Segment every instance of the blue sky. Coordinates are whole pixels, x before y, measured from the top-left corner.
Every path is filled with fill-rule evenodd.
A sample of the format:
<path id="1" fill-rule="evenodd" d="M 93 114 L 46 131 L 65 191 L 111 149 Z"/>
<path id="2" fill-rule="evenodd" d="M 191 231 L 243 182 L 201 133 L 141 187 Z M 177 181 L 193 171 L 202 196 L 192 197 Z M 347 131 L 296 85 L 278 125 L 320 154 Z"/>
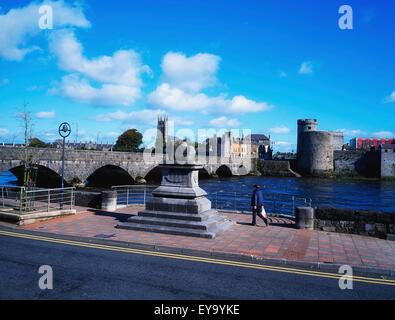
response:
<path id="1" fill-rule="evenodd" d="M 157 114 L 167 113 L 174 120 L 176 128 L 231 128 L 250 129 L 256 133 L 271 134 L 277 150 L 295 150 L 296 136 L 296 119 L 301 118 L 318 118 L 320 130 L 344 130 L 347 140 L 355 136 L 372 136 L 385 137 L 394 135 L 395 87 L 395 3 L 391 1 L 248 1 L 174 1 L 164 0 L 114 1 L 44 1 L 53 7 L 54 29 L 41 31 L 38 27 L 38 10 L 43 1 L 3 0 L 0 5 L 0 142 L 21 141 L 21 131 L 15 115 L 26 100 L 34 116 L 34 135 L 46 141 L 55 140 L 59 122 L 69 121 L 74 129 L 78 126 L 78 139 L 111 142 L 125 129 L 136 128 L 143 132 L 155 126 Z M 349 4 L 353 10 L 353 30 L 339 30 L 339 6 Z"/>

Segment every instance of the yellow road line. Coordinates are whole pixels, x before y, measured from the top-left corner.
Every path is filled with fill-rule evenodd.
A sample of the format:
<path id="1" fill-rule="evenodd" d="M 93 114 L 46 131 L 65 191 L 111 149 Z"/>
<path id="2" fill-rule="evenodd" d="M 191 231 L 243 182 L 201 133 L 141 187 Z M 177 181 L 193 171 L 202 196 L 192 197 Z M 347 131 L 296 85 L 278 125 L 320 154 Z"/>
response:
<path id="1" fill-rule="evenodd" d="M 231 266 L 270 271 L 310 276 L 333 279 L 339 280 L 343 275 L 332 273 L 300 269 L 285 267 L 281 267 L 252 263 L 218 259 L 193 256 L 160 252 L 145 250 L 106 245 L 70 240 L 60 239 L 42 236 L 38 236 L 34 235 L 16 232 L 0 231 L 0 235 L 12 237 L 28 239 L 53 243 L 62 244 L 73 246 L 119 252 L 152 256 L 198 262 Z M 395 280 L 365 277 L 357 276 L 353 276 L 353 280 L 359 282 L 374 284 L 395 286 Z"/>

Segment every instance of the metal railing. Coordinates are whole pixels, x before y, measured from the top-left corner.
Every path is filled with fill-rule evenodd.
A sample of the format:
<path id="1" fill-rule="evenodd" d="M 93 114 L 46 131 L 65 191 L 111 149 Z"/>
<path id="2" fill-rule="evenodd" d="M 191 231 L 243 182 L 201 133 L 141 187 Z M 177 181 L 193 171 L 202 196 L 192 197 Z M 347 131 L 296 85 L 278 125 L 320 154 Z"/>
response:
<path id="1" fill-rule="evenodd" d="M 13 210 L 16 208 L 20 208 L 21 204 L 21 199 L 23 194 L 26 188 L 14 186 L 0 186 L 1 191 L 0 196 L 1 196 L 0 205 L 3 210 Z"/>
<path id="2" fill-rule="evenodd" d="M 37 188 L 29 190 L 23 187 L 12 187 L 0 186 L 1 192 L 0 196 L 1 196 L 0 202 L 1 210 L 5 210 L 20 214 L 24 214 L 36 212 L 49 212 L 61 210 L 73 210 L 75 202 L 75 193 L 74 188 L 52 189 L 41 189 Z"/>
<path id="3" fill-rule="evenodd" d="M 294 216 L 295 208 L 301 206 L 305 206 L 312 207 L 312 199 L 292 195 L 268 193 L 264 192 L 264 202 L 266 212 L 270 214 L 279 214 L 289 216 Z M 209 192 L 207 197 L 212 203 L 212 208 L 219 210 L 244 213 L 251 212 L 251 205 L 250 207 L 251 198 L 251 194 L 243 194 L 235 192 L 221 192 Z M 145 205 L 147 200 L 152 197 L 152 191 L 157 187 L 155 186 L 123 185 L 125 186 L 113 186 L 112 189 L 117 191 L 117 205 L 120 207 L 134 205 Z"/>
<path id="4" fill-rule="evenodd" d="M 117 191 L 117 205 L 118 207 L 134 205 L 144 205 L 148 199 L 152 197 L 152 191 L 158 186 L 142 185 L 125 185 L 123 186 L 113 186 L 112 189 Z"/>
<path id="5" fill-rule="evenodd" d="M 265 211 L 270 214 L 279 214 L 289 216 L 294 216 L 295 208 L 301 206 L 305 206 L 312 207 L 312 199 L 286 194 L 277 194 L 264 192 L 263 194 Z M 251 212 L 251 194 L 242 194 L 235 192 L 225 192 L 221 191 L 219 192 L 209 193 L 208 196 L 212 203 L 213 208 L 220 210 L 243 212 Z"/>

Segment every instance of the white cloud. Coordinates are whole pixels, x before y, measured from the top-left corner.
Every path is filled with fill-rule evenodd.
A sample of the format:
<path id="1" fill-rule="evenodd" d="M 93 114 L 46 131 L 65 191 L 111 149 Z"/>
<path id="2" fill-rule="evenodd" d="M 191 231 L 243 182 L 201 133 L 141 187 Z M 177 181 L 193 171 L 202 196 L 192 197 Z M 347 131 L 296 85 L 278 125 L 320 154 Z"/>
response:
<path id="1" fill-rule="evenodd" d="M 385 98 L 384 102 L 387 103 L 395 103 L 395 91 L 393 92 L 389 95 L 389 96 Z"/>
<path id="2" fill-rule="evenodd" d="M 161 107 L 167 109 L 178 111 L 201 111 L 208 108 L 212 106 L 218 106 L 223 103 L 223 99 L 211 98 L 203 93 L 189 93 L 179 88 L 175 87 L 171 87 L 168 83 L 164 83 L 159 86 L 154 92 L 150 93 L 148 97 L 148 101 L 153 105 Z"/>
<path id="3" fill-rule="evenodd" d="M 41 111 L 43 112 L 38 112 L 36 115 L 37 118 L 42 119 L 51 119 L 55 118 L 56 114 L 57 113 L 53 112 Z"/>
<path id="4" fill-rule="evenodd" d="M 246 113 L 263 111 L 267 111 L 273 108 L 273 106 L 265 102 L 256 102 L 247 98 L 243 96 L 235 96 L 230 102 L 229 107 L 229 111 L 235 113 Z"/>
<path id="5" fill-rule="evenodd" d="M 118 138 L 121 134 L 120 132 L 112 131 L 108 131 L 110 132 L 105 132 L 102 136 L 105 138 L 112 138 L 110 139 Z"/>
<path id="6" fill-rule="evenodd" d="M 55 140 L 59 138 L 59 134 L 57 132 L 51 131 L 44 131 L 41 135 L 45 137 L 46 139 L 51 140 Z"/>
<path id="7" fill-rule="evenodd" d="M 190 93 L 176 87 L 171 87 L 169 84 L 165 83 L 160 85 L 157 89 L 148 96 L 148 101 L 153 105 L 166 109 L 178 111 L 204 111 L 210 113 L 246 113 L 271 110 L 272 106 L 264 102 L 259 103 L 242 96 L 236 96 L 230 100 L 225 95 L 221 95 L 214 97 L 210 97 L 204 93 Z"/>
<path id="8" fill-rule="evenodd" d="M 181 53 L 168 52 L 164 57 L 161 65 L 163 73 L 164 81 L 175 87 L 185 90 L 196 92 L 208 87 L 215 85 L 217 82 L 216 76 L 221 58 L 213 54 L 201 53 L 188 57 Z"/>
<path id="9" fill-rule="evenodd" d="M 140 87 L 142 82 L 140 77 L 142 73 L 151 72 L 148 66 L 142 65 L 139 54 L 133 50 L 121 50 L 117 51 L 111 56 L 102 56 L 88 60 L 84 55 L 82 44 L 77 40 L 74 33 L 70 31 L 61 31 L 54 33 L 51 37 L 51 50 L 59 58 L 59 65 L 63 70 L 71 72 L 77 72 L 84 75 L 92 80 L 104 83 L 109 83 L 135 87 Z"/>
<path id="10" fill-rule="evenodd" d="M 282 146 L 291 146 L 291 143 L 286 141 L 275 141 L 275 145 Z"/>
<path id="11" fill-rule="evenodd" d="M 298 72 L 302 75 L 308 75 L 313 73 L 313 65 L 311 61 L 306 61 L 308 62 L 303 62 L 300 67 Z"/>
<path id="12" fill-rule="evenodd" d="M 236 127 L 240 125 L 239 121 L 236 119 L 230 119 L 224 116 L 222 117 L 216 118 L 211 120 L 209 124 L 215 127 L 220 127 L 224 128 L 229 127 Z"/>
<path id="13" fill-rule="evenodd" d="M 281 127 L 274 127 L 269 129 L 270 132 L 274 134 L 287 134 L 291 132 L 290 128 L 283 126 L 279 126 Z"/>
<path id="14" fill-rule="evenodd" d="M 115 112 L 97 115 L 94 119 L 99 122 L 123 121 L 121 122 L 137 125 L 143 125 L 156 126 L 157 122 L 158 116 L 162 116 L 166 114 L 165 110 L 155 109 L 145 109 L 137 111 L 127 112 L 119 110 Z M 189 126 L 193 125 L 194 122 L 190 120 L 183 117 L 176 116 L 172 116 L 171 121 L 178 125 Z"/>
<path id="15" fill-rule="evenodd" d="M 1 137 L 6 136 L 11 132 L 9 130 L 4 128 L 0 128 L 0 135 Z"/>
<path id="16" fill-rule="evenodd" d="M 120 110 L 111 113 L 101 114 L 95 117 L 95 120 L 100 122 L 121 121 L 134 121 L 137 123 L 142 123 L 155 125 L 159 115 L 163 115 L 164 111 L 160 110 L 145 109 L 138 111 L 128 112 L 120 111 Z"/>
<path id="17" fill-rule="evenodd" d="M 50 90 L 50 94 L 59 94 L 81 103 L 103 106 L 113 106 L 115 105 L 128 106 L 136 101 L 140 96 L 140 89 L 124 85 L 104 84 L 100 85 L 97 87 L 93 87 L 88 80 L 85 79 L 76 74 L 69 74 L 71 75 L 64 76 L 58 88 L 54 88 Z"/>
<path id="18" fill-rule="evenodd" d="M 244 113 L 264 111 L 269 110 L 274 107 L 265 102 L 257 102 L 241 95 L 230 97 L 223 93 L 215 96 L 210 96 L 201 90 L 217 84 L 218 67 L 221 57 L 205 53 L 201 53 L 187 58 L 183 53 L 176 53 L 170 52 L 165 55 L 162 63 L 163 81 L 155 90 L 148 95 L 148 102 L 154 106 L 169 110 L 189 112 L 187 111 L 199 111 L 206 114 L 211 113 L 223 114 L 224 113 Z"/>
<path id="19" fill-rule="evenodd" d="M 346 129 L 342 128 L 344 129 L 338 129 L 335 131 L 341 132 L 346 136 L 351 137 L 355 137 L 360 136 L 365 134 L 365 132 L 359 129 Z"/>
<path id="20" fill-rule="evenodd" d="M 117 105 L 128 106 L 134 103 L 141 95 L 141 89 L 142 85 L 141 74 L 150 72 L 149 67 L 141 63 L 138 53 L 132 50 L 121 50 L 116 52 L 111 56 L 102 56 L 91 59 L 85 58 L 82 44 L 77 40 L 73 32 L 64 30 L 54 33 L 51 37 L 51 50 L 59 58 L 59 66 L 64 70 L 73 73 L 63 77 L 59 87 L 50 91 L 53 93 L 63 95 L 81 103 L 112 106 Z M 92 85 L 90 80 L 99 83 L 96 86 Z"/>
<path id="21" fill-rule="evenodd" d="M 0 58 L 13 61 L 20 61 L 29 53 L 40 48 L 30 43 L 30 39 L 37 36 L 44 31 L 39 28 L 38 23 L 40 16 L 38 12 L 41 5 L 45 4 L 49 5 L 53 8 L 54 16 L 54 28 L 65 27 L 90 27 L 90 24 L 79 6 L 71 6 L 62 1 L 44 1 L 40 3 L 34 2 L 24 7 L 12 9 L 5 14 L 0 15 Z"/>
<path id="22" fill-rule="evenodd" d="M 395 134 L 393 132 L 387 131 L 381 131 L 373 133 L 374 137 L 381 138 L 391 138 L 395 137 Z"/>
<path id="23" fill-rule="evenodd" d="M 286 141 L 274 141 L 274 148 L 278 151 L 285 152 L 289 152 L 293 150 L 294 149 L 294 145 L 290 142 Z"/>
<path id="24" fill-rule="evenodd" d="M 188 119 L 189 118 L 180 117 L 177 116 L 170 118 L 174 121 L 175 125 L 182 126 L 190 126 L 194 125 L 196 121 Z"/>

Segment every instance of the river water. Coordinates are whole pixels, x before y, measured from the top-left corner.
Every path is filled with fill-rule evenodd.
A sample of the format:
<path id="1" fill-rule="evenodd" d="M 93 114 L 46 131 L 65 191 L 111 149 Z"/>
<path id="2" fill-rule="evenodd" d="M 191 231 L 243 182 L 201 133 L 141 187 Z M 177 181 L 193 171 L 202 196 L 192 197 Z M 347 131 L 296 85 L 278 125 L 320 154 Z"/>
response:
<path id="1" fill-rule="evenodd" d="M 282 196 L 289 199 L 293 196 L 312 199 L 312 206 L 327 206 L 365 210 L 371 210 L 395 213 L 395 182 L 372 180 L 344 180 L 322 179 L 259 177 L 234 177 L 230 178 L 210 179 L 200 181 L 200 186 L 208 192 L 210 200 L 215 201 L 218 193 L 221 199 L 227 198 L 229 209 L 233 205 L 239 208 L 248 210 L 249 206 L 249 195 L 254 184 L 260 184 L 269 199 L 272 194 Z M 16 178 L 11 172 L 4 172 L 0 174 L 0 185 L 16 185 Z M 237 205 L 233 203 L 237 201 Z"/>
<path id="2" fill-rule="evenodd" d="M 235 177 L 223 179 L 201 180 L 199 185 L 210 194 L 220 191 L 227 193 L 233 193 L 237 195 L 246 195 L 250 194 L 254 184 L 260 184 L 266 194 L 271 194 L 282 195 L 284 199 L 293 196 L 311 198 L 313 207 L 320 206 L 326 206 L 357 209 L 364 210 L 374 210 L 395 213 L 395 182 L 362 180 L 347 180 L 292 178 L 262 177 Z M 209 199 L 215 201 L 214 196 Z M 245 207 L 248 207 L 248 202 Z"/>
<path id="3" fill-rule="evenodd" d="M 15 186 L 17 183 L 17 179 L 11 172 L 7 171 L 8 172 L 0 172 L 0 185 L 5 186 Z"/>

